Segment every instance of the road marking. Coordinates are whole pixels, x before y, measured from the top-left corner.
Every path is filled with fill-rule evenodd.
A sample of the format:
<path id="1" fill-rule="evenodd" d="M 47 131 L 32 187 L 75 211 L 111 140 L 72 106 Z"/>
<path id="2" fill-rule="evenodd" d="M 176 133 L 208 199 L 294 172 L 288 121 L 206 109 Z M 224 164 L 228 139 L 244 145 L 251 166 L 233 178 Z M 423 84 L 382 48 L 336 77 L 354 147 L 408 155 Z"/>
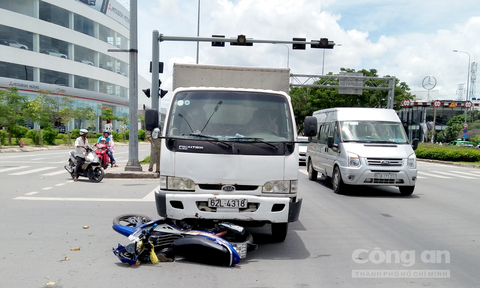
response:
<path id="1" fill-rule="evenodd" d="M 308 175 L 308 172 L 305 170 L 299 170 L 299 172 L 304 173 L 302 174 Z"/>
<path id="2" fill-rule="evenodd" d="M 461 174 L 473 177 L 477 175 L 472 175 L 472 173 L 470 172 L 453 171 L 451 172 L 454 173 Z"/>
<path id="3" fill-rule="evenodd" d="M 66 173 L 69 173 L 65 170 L 60 170 L 58 171 L 45 174 L 40 175 L 42 176 L 51 176 L 58 175 Z"/>
<path id="4" fill-rule="evenodd" d="M 58 167 L 42 167 L 44 168 L 40 168 L 26 171 L 20 172 L 9 174 L 7 175 L 12 175 L 16 176 L 29 174 L 38 172 L 46 170 L 54 169 Z"/>
<path id="5" fill-rule="evenodd" d="M 54 185 L 57 187 L 62 186 L 68 183 L 61 183 Z"/>
<path id="6" fill-rule="evenodd" d="M 42 190 L 49 190 L 53 188 L 54 187 L 46 187 L 44 188 L 40 189 Z"/>
<path id="7" fill-rule="evenodd" d="M 33 191 L 35 192 L 31 192 L 24 194 L 29 196 L 39 193 L 35 191 Z"/>
<path id="8" fill-rule="evenodd" d="M 473 177 L 471 177 L 459 175 L 453 175 L 451 174 L 455 172 L 454 171 L 450 172 L 445 172 L 437 171 L 433 171 L 436 173 L 450 176 L 455 177 L 457 177 L 467 179 L 476 179 Z"/>
<path id="9" fill-rule="evenodd" d="M 10 168 L 0 169 L 0 173 L 3 172 L 11 171 L 21 169 L 31 167 L 29 166 L 17 166 L 19 167 L 14 167 Z"/>
<path id="10" fill-rule="evenodd" d="M 160 185 L 155 188 L 148 194 L 143 198 L 142 199 L 146 201 L 155 201 L 155 191 L 159 190 L 160 189 Z"/>
<path id="11" fill-rule="evenodd" d="M 34 159 L 29 159 L 32 161 L 42 160 L 46 158 L 36 158 Z"/>
<path id="12" fill-rule="evenodd" d="M 426 172 L 420 171 L 417 172 L 420 174 L 425 175 L 431 177 L 446 179 L 451 179 L 451 177 L 443 176 L 432 174 Z M 449 173 L 448 175 L 450 175 Z"/>
<path id="13" fill-rule="evenodd" d="M 50 197 L 24 197 L 23 196 L 19 197 L 13 198 L 13 200 L 23 200 L 44 201 L 58 201 L 85 202 L 151 202 L 155 200 L 134 199 L 118 198 L 72 198 Z"/>

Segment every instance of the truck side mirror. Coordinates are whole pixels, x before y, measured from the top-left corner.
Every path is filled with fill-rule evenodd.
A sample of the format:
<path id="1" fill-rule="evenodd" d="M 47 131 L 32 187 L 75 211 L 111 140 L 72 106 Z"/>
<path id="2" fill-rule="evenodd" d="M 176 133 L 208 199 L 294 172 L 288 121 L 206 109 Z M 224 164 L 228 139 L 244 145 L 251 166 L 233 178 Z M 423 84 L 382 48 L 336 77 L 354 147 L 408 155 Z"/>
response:
<path id="1" fill-rule="evenodd" d="M 311 116 L 306 116 L 304 122 L 304 135 L 308 137 L 316 136 L 317 132 L 317 120 L 315 117 Z"/>
<path id="2" fill-rule="evenodd" d="M 420 139 L 413 139 L 412 148 L 414 150 L 416 150 L 418 148 L 419 140 Z"/>
<path id="3" fill-rule="evenodd" d="M 334 137 L 330 136 L 327 138 L 327 144 L 328 148 L 333 148 L 334 146 Z"/>

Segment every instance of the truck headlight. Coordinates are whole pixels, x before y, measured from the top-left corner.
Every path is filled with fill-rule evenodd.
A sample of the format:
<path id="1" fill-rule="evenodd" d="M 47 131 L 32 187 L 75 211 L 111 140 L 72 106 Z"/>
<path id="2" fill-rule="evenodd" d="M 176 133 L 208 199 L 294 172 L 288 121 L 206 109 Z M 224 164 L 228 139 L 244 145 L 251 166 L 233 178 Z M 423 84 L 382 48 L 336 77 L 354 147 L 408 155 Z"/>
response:
<path id="1" fill-rule="evenodd" d="M 416 167 L 416 157 L 415 153 L 411 153 L 413 154 L 409 155 L 407 162 L 407 167 L 410 168 L 415 169 Z"/>
<path id="2" fill-rule="evenodd" d="M 358 155 L 353 153 L 348 152 L 348 166 L 353 167 L 359 167 L 360 165 L 360 159 Z"/>
<path id="3" fill-rule="evenodd" d="M 298 187 L 298 180 L 280 180 L 276 181 L 269 181 L 264 184 L 262 190 L 263 193 L 276 193 L 280 194 L 297 193 Z"/>
<path id="4" fill-rule="evenodd" d="M 195 185 L 194 181 L 188 178 L 179 177 L 165 176 L 160 176 L 160 188 L 163 189 L 169 190 L 186 191 L 194 191 L 195 189 Z"/>

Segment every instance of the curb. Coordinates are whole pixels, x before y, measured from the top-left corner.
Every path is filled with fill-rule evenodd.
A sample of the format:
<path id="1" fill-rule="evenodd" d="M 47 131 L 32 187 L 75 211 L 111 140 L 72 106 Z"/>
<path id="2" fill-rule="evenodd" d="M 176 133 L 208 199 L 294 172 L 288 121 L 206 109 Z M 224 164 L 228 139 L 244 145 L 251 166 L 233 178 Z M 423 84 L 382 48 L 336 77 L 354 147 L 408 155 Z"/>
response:
<path id="1" fill-rule="evenodd" d="M 105 170 L 105 174 L 104 178 L 108 178 L 119 179 L 121 178 L 126 179 L 158 179 L 159 177 L 159 173 L 149 172 L 148 173 L 148 168 L 149 164 L 141 164 L 140 166 L 142 167 L 142 171 L 125 171 L 125 167 L 119 167 L 109 168 Z"/>

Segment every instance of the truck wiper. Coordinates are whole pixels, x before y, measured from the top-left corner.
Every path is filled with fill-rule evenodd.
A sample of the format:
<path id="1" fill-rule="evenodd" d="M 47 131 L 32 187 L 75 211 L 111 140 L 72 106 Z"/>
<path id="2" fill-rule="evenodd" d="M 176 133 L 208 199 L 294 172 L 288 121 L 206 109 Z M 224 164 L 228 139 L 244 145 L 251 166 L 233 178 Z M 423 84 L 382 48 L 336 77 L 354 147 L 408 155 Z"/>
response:
<path id="1" fill-rule="evenodd" d="M 227 142 L 226 142 L 215 137 L 210 136 L 198 133 L 192 133 L 187 135 L 192 136 L 202 138 L 209 140 L 213 142 L 220 143 L 227 146 L 227 147 L 231 148 L 233 146 Z"/>
<path id="2" fill-rule="evenodd" d="M 271 143 L 264 141 L 263 138 L 249 137 L 235 137 L 233 138 L 228 138 L 228 140 L 239 141 L 241 141 L 253 143 L 263 143 L 273 148 L 277 149 L 279 148 L 275 145 Z"/>

